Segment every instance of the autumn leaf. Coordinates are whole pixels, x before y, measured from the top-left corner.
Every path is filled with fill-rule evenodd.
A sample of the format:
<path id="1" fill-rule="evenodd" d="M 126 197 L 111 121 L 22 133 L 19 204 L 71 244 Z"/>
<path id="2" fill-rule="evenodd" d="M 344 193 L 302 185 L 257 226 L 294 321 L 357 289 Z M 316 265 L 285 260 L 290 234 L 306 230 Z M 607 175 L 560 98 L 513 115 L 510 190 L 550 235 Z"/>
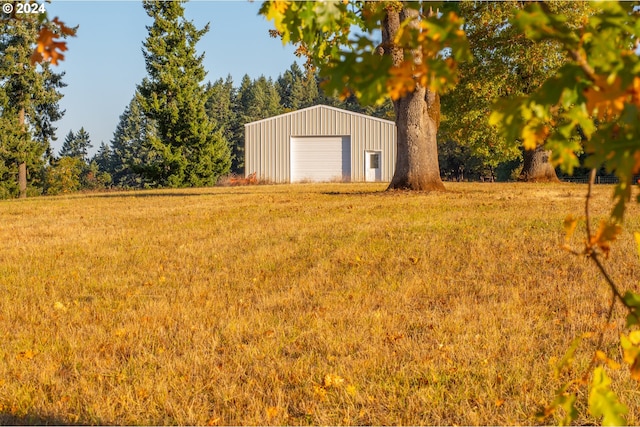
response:
<path id="1" fill-rule="evenodd" d="M 340 387 L 345 381 L 343 378 L 337 375 L 333 374 L 326 374 L 323 380 L 323 387 L 327 388 L 334 387 Z"/>
<path id="2" fill-rule="evenodd" d="M 76 29 L 68 27 L 63 23 L 65 22 L 60 21 L 58 17 L 56 17 L 51 21 L 56 24 L 61 33 L 66 36 L 75 36 L 76 34 Z"/>
<path id="3" fill-rule="evenodd" d="M 269 20 L 274 20 L 275 25 L 277 30 L 282 33 L 284 32 L 281 26 L 282 21 L 284 15 L 290 4 L 290 1 L 273 1 L 269 3 L 268 10 L 265 17 Z"/>
<path id="4" fill-rule="evenodd" d="M 597 231 L 591 238 L 589 245 L 592 247 L 597 246 L 603 253 L 607 258 L 610 251 L 610 246 L 611 242 L 615 240 L 622 229 L 620 225 L 602 220 Z"/>
<path id="5" fill-rule="evenodd" d="M 635 348 L 635 351 L 631 353 L 627 352 L 624 353 L 624 359 L 626 363 L 633 363 L 636 357 L 640 355 L 640 330 L 635 330 L 630 332 L 628 336 L 621 336 L 622 346 L 625 349 L 630 348 Z"/>
<path id="6" fill-rule="evenodd" d="M 522 129 L 523 147 L 527 150 L 535 150 L 538 146 L 543 144 L 548 136 L 550 132 L 549 127 L 541 123 L 539 123 L 532 125 L 528 124 Z"/>
<path id="7" fill-rule="evenodd" d="M 266 413 L 267 419 L 271 421 L 272 420 L 278 416 L 281 411 L 281 408 L 276 406 L 270 406 L 266 408 Z"/>
<path id="8" fill-rule="evenodd" d="M 631 332 L 628 336 L 622 335 L 620 339 L 621 346 L 623 350 L 623 359 L 630 367 L 630 373 L 632 378 L 640 382 L 640 345 L 640 331 L 636 330 Z"/>
<path id="9" fill-rule="evenodd" d="M 597 352 L 596 350 L 595 358 L 603 362 L 611 369 L 616 370 L 620 368 L 620 364 L 614 360 L 608 357 L 602 350 L 598 350 Z"/>
<path id="10" fill-rule="evenodd" d="M 414 91 L 416 86 L 416 82 L 414 78 L 414 65 L 412 60 L 406 60 L 398 65 L 393 67 L 389 70 L 390 76 L 387 82 L 387 90 L 392 99 L 397 100 L 405 95 Z"/>
<path id="11" fill-rule="evenodd" d="M 325 388 L 319 385 L 315 384 L 313 387 L 315 397 L 319 400 L 322 401 L 326 400 L 326 395 L 327 393 Z"/>
<path id="12" fill-rule="evenodd" d="M 348 395 L 352 397 L 355 397 L 357 394 L 357 390 L 356 386 L 352 385 L 348 385 L 345 390 Z"/>
<path id="13" fill-rule="evenodd" d="M 29 360 L 33 359 L 35 357 L 35 353 L 31 350 L 26 350 L 18 353 L 17 357 L 18 359 Z"/>
<path id="14" fill-rule="evenodd" d="M 598 76 L 595 84 L 584 91 L 584 95 L 587 101 L 586 106 L 589 113 L 596 114 L 600 120 L 607 116 L 614 116 L 619 114 L 624 108 L 625 103 L 628 98 L 627 91 L 622 87 L 620 77 L 615 78 L 613 82 L 609 83 L 604 77 Z"/>
<path id="15" fill-rule="evenodd" d="M 31 57 L 31 61 L 32 65 L 46 61 L 50 61 L 52 65 L 57 65 L 59 61 L 64 59 L 62 52 L 67 50 L 66 42 L 60 42 L 55 40 L 58 36 L 47 28 L 43 28 L 40 32 L 37 41 L 37 45 L 35 50 Z"/>

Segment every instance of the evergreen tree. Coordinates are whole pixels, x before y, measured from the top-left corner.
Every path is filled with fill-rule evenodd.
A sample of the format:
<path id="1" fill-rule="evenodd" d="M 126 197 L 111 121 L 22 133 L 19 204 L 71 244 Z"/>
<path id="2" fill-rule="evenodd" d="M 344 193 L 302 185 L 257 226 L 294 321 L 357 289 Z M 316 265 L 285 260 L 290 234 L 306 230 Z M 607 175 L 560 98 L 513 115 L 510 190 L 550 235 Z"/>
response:
<path id="1" fill-rule="evenodd" d="M 276 87 L 273 81 L 262 76 L 257 79 L 252 81 L 248 75 L 244 75 L 238 92 L 235 105 L 237 119 L 235 129 L 235 139 L 233 142 L 233 148 L 235 156 L 235 166 L 234 171 L 240 173 L 244 172 L 244 124 L 254 121 L 274 116 L 282 113 L 283 109 L 280 103 L 280 96 Z"/>
<path id="2" fill-rule="evenodd" d="M 74 157 L 83 161 L 83 163 L 88 164 L 88 151 L 92 146 L 88 132 L 83 127 L 76 133 L 70 130 L 65 139 L 61 148 L 60 157 Z"/>
<path id="3" fill-rule="evenodd" d="M 215 122 L 222 131 L 224 136 L 230 141 L 233 137 L 233 126 L 236 114 L 234 106 L 236 94 L 236 90 L 233 85 L 233 79 L 229 74 L 225 81 L 221 78 L 212 84 L 208 83 L 205 90 L 207 95 L 206 110 L 210 119 Z"/>
<path id="4" fill-rule="evenodd" d="M 39 66 L 30 66 L 30 59 L 39 29 L 39 22 L 36 16 L 24 15 L 17 19 L 0 20 L 0 108 L 0 162 L 3 175 L 0 185 L 0 192 L 3 197 L 21 196 L 26 198 L 27 186 L 35 192 L 40 192 L 42 188 L 41 172 L 45 164 L 44 154 L 50 152 L 50 142 L 54 137 L 55 129 L 51 123 L 62 117 L 63 113 L 59 108 L 58 103 L 62 96 L 57 90 L 65 86 L 62 80 L 63 74 L 53 73 L 46 62 Z"/>
<path id="5" fill-rule="evenodd" d="M 237 159 L 243 156 L 238 152 L 237 135 L 238 131 L 237 116 L 237 112 L 235 107 L 236 97 L 236 90 L 233 85 L 233 79 L 229 74 L 225 81 L 221 78 L 212 84 L 208 83 L 206 87 L 207 100 L 206 105 L 207 114 L 211 120 L 217 124 L 228 144 L 231 151 L 231 170 L 237 173 Z"/>
<path id="6" fill-rule="evenodd" d="M 276 80 L 276 87 L 280 97 L 282 107 L 287 111 L 292 111 L 318 104 L 319 92 L 315 75 L 309 71 L 305 72 L 294 62 L 289 69 Z"/>
<path id="7" fill-rule="evenodd" d="M 148 141 L 155 138 L 157 133 L 155 122 L 146 118 L 142 111 L 136 94 L 120 116 L 118 124 L 111 141 L 111 153 L 108 171 L 111 175 L 113 184 L 120 187 L 131 188 L 153 186 L 160 186 L 159 177 L 153 174 L 157 164 L 162 161 L 159 155 L 151 146 Z"/>
<path id="8" fill-rule="evenodd" d="M 75 137 L 75 133 L 71 129 L 68 134 L 66 136 L 60 151 L 59 156 L 62 157 L 74 157 L 73 153 L 73 149 Z"/>
<path id="9" fill-rule="evenodd" d="M 181 2 L 169 2 L 157 0 L 148 0 L 142 3 L 148 15 L 154 19 L 153 25 L 147 27 L 149 34 L 145 42 L 143 51 L 148 75 L 138 87 L 138 100 L 146 117 L 156 122 L 158 132 L 144 141 L 157 155 L 156 160 L 145 168 L 144 174 L 161 185 L 176 187 L 190 185 L 194 186 L 213 185 L 221 174 L 228 172 L 230 165 L 230 151 L 226 140 L 206 114 L 206 96 L 204 88 L 201 84 L 204 78 L 203 55 L 197 55 L 195 44 L 208 30 L 208 26 L 198 31 L 192 22 L 185 20 Z"/>
<path id="10" fill-rule="evenodd" d="M 95 163 L 97 166 L 99 171 L 103 172 L 110 173 L 112 165 L 112 151 L 110 145 L 103 141 L 100 146 L 97 152 L 91 160 L 91 163 Z"/>

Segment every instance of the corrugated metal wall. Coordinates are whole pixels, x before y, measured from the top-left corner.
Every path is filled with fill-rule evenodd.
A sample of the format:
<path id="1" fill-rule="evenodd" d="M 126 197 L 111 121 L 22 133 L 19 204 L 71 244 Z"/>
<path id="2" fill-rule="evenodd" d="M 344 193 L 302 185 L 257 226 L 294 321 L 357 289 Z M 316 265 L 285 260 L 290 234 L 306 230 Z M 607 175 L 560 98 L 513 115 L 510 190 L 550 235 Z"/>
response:
<path id="1" fill-rule="evenodd" d="M 382 181 L 391 181 L 394 172 L 396 157 L 396 128 L 393 122 L 327 106 L 320 105 L 254 122 L 245 125 L 245 176 L 255 172 L 258 178 L 280 183 L 290 181 L 290 138 L 302 136 L 351 136 L 351 181 L 365 181 L 365 151 L 380 151 L 382 155 Z"/>

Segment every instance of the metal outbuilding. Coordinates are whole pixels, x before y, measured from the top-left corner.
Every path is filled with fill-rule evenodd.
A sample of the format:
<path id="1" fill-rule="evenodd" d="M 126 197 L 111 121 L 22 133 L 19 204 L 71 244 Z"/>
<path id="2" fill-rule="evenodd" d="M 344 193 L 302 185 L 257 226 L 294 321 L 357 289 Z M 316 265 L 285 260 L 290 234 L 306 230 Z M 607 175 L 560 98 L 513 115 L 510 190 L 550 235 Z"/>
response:
<path id="1" fill-rule="evenodd" d="M 396 159 L 396 127 L 394 122 L 324 105 L 319 105 L 245 124 L 245 176 L 255 173 L 258 179 L 279 183 L 288 182 L 327 181 L 391 181 L 394 172 Z"/>

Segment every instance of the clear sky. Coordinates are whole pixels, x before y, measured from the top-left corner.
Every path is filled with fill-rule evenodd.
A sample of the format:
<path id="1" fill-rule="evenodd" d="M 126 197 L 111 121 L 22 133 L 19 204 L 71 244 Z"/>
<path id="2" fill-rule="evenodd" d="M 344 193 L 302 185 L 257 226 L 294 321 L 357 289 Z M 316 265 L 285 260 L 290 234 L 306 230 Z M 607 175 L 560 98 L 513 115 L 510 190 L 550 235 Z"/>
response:
<path id="1" fill-rule="evenodd" d="M 56 123 L 58 140 L 51 143 L 56 154 L 69 130 L 77 131 L 81 126 L 90 133 L 94 153 L 102 141 L 109 142 L 117 125 L 119 117 L 132 98 L 137 84 L 147 75 L 141 47 L 147 35 L 146 26 L 153 24 L 139 1 L 92 1 L 55 0 L 45 5 L 50 18 L 58 16 L 68 26 L 80 25 L 76 37 L 67 39 L 68 50 L 56 70 L 66 72 L 64 79 L 68 86 L 62 90 L 64 97 L 59 104 L 66 112 L 63 119 Z M 200 28 L 210 22 L 210 30 L 197 44 L 198 51 L 205 53 L 204 66 L 207 73 L 205 81 L 213 81 L 231 74 L 236 88 L 246 73 L 253 79 L 263 75 L 275 79 L 297 60 L 292 46 L 283 46 L 280 40 L 269 38 L 268 31 L 273 25 L 257 13 L 262 2 L 197 0 L 184 4 L 186 18 Z"/>

